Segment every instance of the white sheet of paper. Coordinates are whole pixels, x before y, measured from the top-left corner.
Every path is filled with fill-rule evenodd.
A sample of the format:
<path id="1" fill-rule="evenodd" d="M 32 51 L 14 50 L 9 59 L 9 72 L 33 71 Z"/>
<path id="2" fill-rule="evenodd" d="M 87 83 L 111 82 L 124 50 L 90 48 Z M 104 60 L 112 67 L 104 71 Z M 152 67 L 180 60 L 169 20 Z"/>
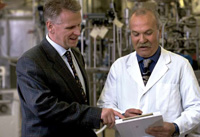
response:
<path id="1" fill-rule="evenodd" d="M 123 23 L 121 23 L 116 17 L 113 22 L 117 27 L 122 28 L 123 27 Z"/>
<path id="2" fill-rule="evenodd" d="M 100 29 L 99 28 L 95 26 L 90 33 L 90 36 L 94 38 L 97 38 L 98 34 L 99 36 Z"/>
<path id="3" fill-rule="evenodd" d="M 103 25 L 100 29 L 100 33 L 98 35 L 103 39 L 107 33 L 108 32 L 108 28 L 104 26 Z"/>

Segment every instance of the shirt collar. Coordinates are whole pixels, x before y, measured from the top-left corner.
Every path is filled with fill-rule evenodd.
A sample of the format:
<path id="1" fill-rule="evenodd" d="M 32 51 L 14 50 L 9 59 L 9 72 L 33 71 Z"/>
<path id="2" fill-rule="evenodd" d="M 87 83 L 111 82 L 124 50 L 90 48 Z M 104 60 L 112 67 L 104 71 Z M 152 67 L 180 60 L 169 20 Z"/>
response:
<path id="1" fill-rule="evenodd" d="M 49 38 L 48 34 L 46 34 L 46 38 L 49 43 L 54 47 L 61 57 L 65 55 L 63 54 L 65 54 L 67 50 L 58 44 L 53 41 Z M 70 47 L 68 50 L 71 51 Z"/>
<path id="2" fill-rule="evenodd" d="M 153 56 L 152 56 L 148 58 L 155 62 L 157 62 L 159 58 L 161 51 L 161 47 L 159 46 L 156 52 Z M 137 54 L 136 55 L 139 63 L 140 62 L 143 60 L 145 59 Z"/>

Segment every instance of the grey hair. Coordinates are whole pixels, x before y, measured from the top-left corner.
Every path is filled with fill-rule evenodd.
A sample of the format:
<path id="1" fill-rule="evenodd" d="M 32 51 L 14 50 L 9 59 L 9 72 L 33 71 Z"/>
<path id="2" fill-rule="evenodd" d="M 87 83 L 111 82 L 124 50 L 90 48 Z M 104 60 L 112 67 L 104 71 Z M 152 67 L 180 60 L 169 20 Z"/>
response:
<path id="1" fill-rule="evenodd" d="M 158 30 L 159 29 L 162 27 L 162 23 L 160 19 L 159 13 L 155 10 L 150 8 L 144 7 L 136 9 L 132 12 L 132 16 L 134 13 L 136 16 L 140 15 L 144 15 L 148 13 L 146 12 L 150 12 L 153 13 L 153 14 L 155 17 L 157 25 Z"/>
<path id="2" fill-rule="evenodd" d="M 76 0 L 46 0 L 46 1 L 44 5 L 44 15 L 45 21 L 48 21 L 49 20 L 53 22 L 55 21 L 62 11 L 63 9 L 72 11 L 73 12 L 77 12 L 81 10 L 81 6 L 79 2 Z"/>

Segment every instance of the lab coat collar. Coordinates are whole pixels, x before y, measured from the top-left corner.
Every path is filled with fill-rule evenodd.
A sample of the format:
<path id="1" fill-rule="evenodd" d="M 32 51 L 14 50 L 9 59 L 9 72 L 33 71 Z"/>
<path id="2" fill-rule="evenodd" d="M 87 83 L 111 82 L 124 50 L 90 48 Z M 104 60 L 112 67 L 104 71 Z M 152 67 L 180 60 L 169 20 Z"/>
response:
<path id="1" fill-rule="evenodd" d="M 171 58 L 167 50 L 166 50 L 162 48 L 161 49 L 161 53 L 160 58 L 159 58 L 157 63 L 154 68 L 148 81 L 146 87 L 145 91 L 147 92 L 157 81 L 163 77 L 168 70 L 169 69 L 167 65 L 171 62 Z"/>
<path id="2" fill-rule="evenodd" d="M 147 82 L 146 86 L 144 85 L 142 77 L 139 66 L 136 55 L 136 52 L 131 53 L 127 60 L 127 70 L 130 75 L 135 81 L 143 90 L 143 94 L 145 94 L 157 81 L 163 77 L 163 76 L 167 71 L 169 69 L 167 65 L 171 62 L 171 59 L 169 54 L 167 50 L 166 50 L 161 47 L 161 53 L 160 58 L 159 58 L 157 63 L 154 68 L 153 72 L 152 72 L 148 82 Z"/>

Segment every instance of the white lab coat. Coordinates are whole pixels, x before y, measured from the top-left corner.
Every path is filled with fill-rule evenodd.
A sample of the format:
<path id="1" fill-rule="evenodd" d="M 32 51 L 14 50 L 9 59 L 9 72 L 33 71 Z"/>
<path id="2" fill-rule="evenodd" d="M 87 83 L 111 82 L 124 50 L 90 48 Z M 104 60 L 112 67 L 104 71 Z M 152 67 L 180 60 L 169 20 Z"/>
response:
<path id="1" fill-rule="evenodd" d="M 185 134 L 189 134 L 189 136 L 195 136 L 192 132 L 199 130 L 197 128 L 200 123 L 200 89 L 192 67 L 186 59 L 176 54 L 161 48 L 161 54 L 159 59 L 145 87 L 142 78 L 136 55 L 136 51 L 130 54 L 120 58 L 114 62 L 111 68 L 106 81 L 104 88 L 100 97 L 97 104 L 100 107 L 112 108 L 122 113 L 131 108 L 136 108 L 142 110 L 143 114 L 148 113 L 160 111 L 163 116 L 164 121 L 169 122 L 175 122 L 179 127 L 180 132 L 180 136 L 184 136 Z M 198 132 L 196 136 L 200 136 Z"/>

